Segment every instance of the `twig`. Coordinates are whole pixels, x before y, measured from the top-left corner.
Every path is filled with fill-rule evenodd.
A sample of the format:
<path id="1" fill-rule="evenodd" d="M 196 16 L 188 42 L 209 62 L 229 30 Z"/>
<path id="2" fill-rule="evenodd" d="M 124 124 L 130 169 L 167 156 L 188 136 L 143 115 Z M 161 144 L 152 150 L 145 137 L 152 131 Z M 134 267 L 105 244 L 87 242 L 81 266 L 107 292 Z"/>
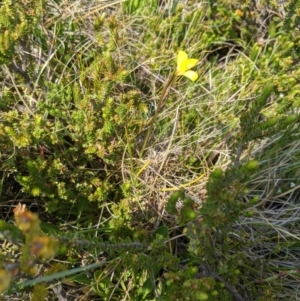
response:
<path id="1" fill-rule="evenodd" d="M 59 237 L 59 240 L 62 242 L 66 242 L 71 244 L 87 246 L 88 245 L 89 246 L 94 245 L 92 246 L 98 247 L 104 250 L 104 251 L 110 249 L 132 248 L 138 248 L 143 249 L 148 248 L 148 246 L 139 242 L 118 243 L 112 244 L 101 242 L 92 241 L 82 240 L 76 239 L 74 240 L 70 238 L 64 237 Z"/>

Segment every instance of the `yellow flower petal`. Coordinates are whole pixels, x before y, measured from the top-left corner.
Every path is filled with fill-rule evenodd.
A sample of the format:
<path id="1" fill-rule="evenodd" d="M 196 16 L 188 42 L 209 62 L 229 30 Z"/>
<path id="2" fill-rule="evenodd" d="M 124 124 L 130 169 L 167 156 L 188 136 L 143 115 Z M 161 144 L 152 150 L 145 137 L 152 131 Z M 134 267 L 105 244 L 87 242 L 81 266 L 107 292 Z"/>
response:
<path id="1" fill-rule="evenodd" d="M 175 75 L 178 76 L 182 75 L 187 77 L 191 80 L 194 81 L 198 79 L 198 77 L 197 73 L 193 71 L 188 71 L 192 68 L 198 63 L 198 59 L 188 59 L 188 56 L 186 52 L 180 50 L 178 53 L 177 58 L 177 67 Z"/>
<path id="2" fill-rule="evenodd" d="M 184 53 L 186 52 L 180 50 L 178 53 L 177 60 L 177 71 L 180 72 L 185 72 L 187 70 L 186 67 L 186 63 L 188 59 L 187 53 Z"/>
<path id="3" fill-rule="evenodd" d="M 188 59 L 186 62 L 186 70 L 189 70 L 193 68 L 198 63 L 198 59 Z"/>
<path id="4" fill-rule="evenodd" d="M 193 81 L 193 82 L 197 80 L 198 78 L 198 74 L 196 72 L 189 70 L 190 71 L 186 71 L 183 75 Z"/>

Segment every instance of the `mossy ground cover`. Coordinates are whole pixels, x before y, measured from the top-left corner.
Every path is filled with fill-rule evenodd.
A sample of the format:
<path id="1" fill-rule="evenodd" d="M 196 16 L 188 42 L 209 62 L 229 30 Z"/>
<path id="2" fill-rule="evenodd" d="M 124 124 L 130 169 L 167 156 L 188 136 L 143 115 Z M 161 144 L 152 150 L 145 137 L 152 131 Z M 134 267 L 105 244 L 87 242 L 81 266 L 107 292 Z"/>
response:
<path id="1" fill-rule="evenodd" d="M 1 99 L 0 103 L 1 245 L 0 288 L 3 300 L 211 300 L 297 300 L 299 277 L 299 170 L 300 40 L 299 1 L 246 1 L 242 4 L 231 1 L 86 1 L 5 1 L 0 6 L 0 29 Z M 184 51 L 191 60 L 177 59 Z"/>

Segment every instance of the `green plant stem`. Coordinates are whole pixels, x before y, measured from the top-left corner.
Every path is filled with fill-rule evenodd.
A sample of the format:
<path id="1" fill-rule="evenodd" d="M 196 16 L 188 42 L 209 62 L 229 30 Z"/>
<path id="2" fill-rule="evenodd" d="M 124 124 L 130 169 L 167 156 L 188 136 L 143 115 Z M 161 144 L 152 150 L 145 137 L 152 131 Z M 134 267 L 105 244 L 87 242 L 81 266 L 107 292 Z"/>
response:
<path id="1" fill-rule="evenodd" d="M 166 83 L 161 93 L 161 96 L 158 102 L 157 107 L 153 116 L 150 122 L 144 141 L 140 154 L 140 159 L 144 154 L 144 152 L 148 143 L 150 136 L 152 132 L 159 113 L 160 113 L 160 111 L 163 106 L 164 101 L 167 96 L 170 89 L 172 83 L 175 78 L 176 74 L 176 71 L 174 71 Z"/>
<path id="2" fill-rule="evenodd" d="M 257 283 L 268 283 L 280 278 L 285 277 L 289 275 L 293 275 L 298 274 L 300 273 L 300 269 L 295 269 L 297 270 L 284 271 L 277 274 L 273 276 L 269 277 L 265 279 L 262 279 L 255 282 Z"/>
<path id="3" fill-rule="evenodd" d="M 69 276 L 79 273 L 94 269 L 103 265 L 107 263 L 106 261 L 100 261 L 89 265 L 83 266 L 60 272 L 54 274 L 41 277 L 30 280 L 24 281 L 17 284 L 16 285 L 17 288 L 25 288 L 23 287 L 34 285 L 38 283 L 47 282 L 54 280 L 63 278 Z"/>
<path id="4" fill-rule="evenodd" d="M 130 158 L 131 171 L 132 169 L 133 171 L 133 158 L 132 154 L 131 141 L 129 137 L 128 131 L 126 127 L 125 128 L 125 136 L 127 140 L 127 147 Z"/>

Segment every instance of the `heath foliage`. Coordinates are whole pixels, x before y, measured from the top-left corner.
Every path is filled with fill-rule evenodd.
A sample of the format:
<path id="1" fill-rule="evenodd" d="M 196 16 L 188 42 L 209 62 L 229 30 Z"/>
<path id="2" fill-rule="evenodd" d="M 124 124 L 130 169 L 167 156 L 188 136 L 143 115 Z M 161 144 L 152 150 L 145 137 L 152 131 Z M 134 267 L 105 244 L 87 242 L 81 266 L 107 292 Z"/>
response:
<path id="1" fill-rule="evenodd" d="M 1 98 L 0 107 L 1 239 L 4 247 L 1 252 L 0 289 L 6 298 L 41 300 L 51 300 L 57 293 L 56 285 L 62 286 L 67 296 L 75 300 L 84 297 L 90 300 L 246 300 L 296 300 L 299 275 L 298 189 L 299 185 L 299 106 L 300 98 L 299 77 L 300 34 L 298 13 L 299 1 L 245 1 L 241 4 L 231 1 L 109 1 L 76 3 L 71 1 L 5 1 L 0 6 L 0 58 Z M 74 292 L 71 286 L 81 288 Z"/>

